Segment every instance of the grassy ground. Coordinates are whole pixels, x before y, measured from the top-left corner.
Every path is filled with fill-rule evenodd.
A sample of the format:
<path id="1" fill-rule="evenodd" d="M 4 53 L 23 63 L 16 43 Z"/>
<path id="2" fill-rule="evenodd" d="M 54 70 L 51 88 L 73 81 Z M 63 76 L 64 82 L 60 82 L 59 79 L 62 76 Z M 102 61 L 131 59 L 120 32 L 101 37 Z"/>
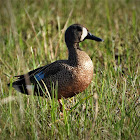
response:
<path id="1" fill-rule="evenodd" d="M 85 139 L 140 139 L 140 97 L 139 99 L 140 90 L 140 15 L 139 0 L 81 0 L 59 0 L 45 0 L 44 2 L 39 0 L 22 1 L 16 0 L 12 1 L 9 0 L 0 1 L 0 139 Z M 86 26 L 89 30 L 93 34 L 104 39 L 104 43 L 99 43 L 91 41 L 85 41 L 80 44 L 80 47 L 87 52 L 93 61 L 94 67 L 94 76 L 91 85 L 82 93 L 70 99 L 62 99 L 63 106 L 71 108 L 70 112 L 64 109 L 63 118 L 60 114 L 58 108 L 58 102 L 54 99 L 45 99 L 41 97 L 27 96 L 19 93 L 12 88 L 7 88 L 7 83 L 13 80 L 13 76 L 25 73 L 40 66 L 48 64 L 56 60 L 63 59 L 67 59 L 67 49 L 64 42 L 64 29 L 74 23 L 80 23 Z"/>

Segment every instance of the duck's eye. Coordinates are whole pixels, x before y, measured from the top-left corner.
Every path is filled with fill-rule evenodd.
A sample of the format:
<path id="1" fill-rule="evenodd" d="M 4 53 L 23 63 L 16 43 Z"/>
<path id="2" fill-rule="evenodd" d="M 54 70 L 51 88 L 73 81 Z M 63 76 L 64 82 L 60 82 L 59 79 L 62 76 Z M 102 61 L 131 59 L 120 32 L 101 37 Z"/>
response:
<path id="1" fill-rule="evenodd" d="M 82 32 L 82 28 L 80 27 L 78 27 L 77 30 Z"/>

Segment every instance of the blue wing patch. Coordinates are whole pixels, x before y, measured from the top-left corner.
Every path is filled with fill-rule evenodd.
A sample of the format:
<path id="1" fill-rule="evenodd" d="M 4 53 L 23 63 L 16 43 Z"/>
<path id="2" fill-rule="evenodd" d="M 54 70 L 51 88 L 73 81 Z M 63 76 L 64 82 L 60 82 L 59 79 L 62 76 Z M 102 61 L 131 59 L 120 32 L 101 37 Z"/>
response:
<path id="1" fill-rule="evenodd" d="M 37 74 L 36 73 L 35 78 L 39 81 L 44 78 L 44 75 L 46 75 L 42 72 L 41 72 Z"/>

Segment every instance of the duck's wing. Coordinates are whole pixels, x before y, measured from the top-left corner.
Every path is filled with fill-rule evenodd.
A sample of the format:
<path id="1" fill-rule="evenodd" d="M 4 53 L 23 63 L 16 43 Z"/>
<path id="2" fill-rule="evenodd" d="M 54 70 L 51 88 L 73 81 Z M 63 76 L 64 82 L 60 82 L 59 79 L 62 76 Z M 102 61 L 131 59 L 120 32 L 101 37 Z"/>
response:
<path id="1" fill-rule="evenodd" d="M 62 61 L 57 61 L 55 62 L 54 62 L 50 64 L 36 69 L 31 71 L 26 74 L 17 76 L 15 77 L 18 77 L 17 81 L 13 82 L 12 85 L 14 88 L 20 92 L 27 94 L 28 94 L 28 89 L 26 88 L 31 88 L 32 85 L 36 86 L 38 83 L 46 78 L 52 77 L 51 76 L 56 74 L 62 70 L 62 66 L 60 62 Z"/>
<path id="2" fill-rule="evenodd" d="M 38 68 L 29 72 L 26 74 L 14 76 L 14 77 L 18 77 L 16 78 L 21 79 L 25 77 L 25 75 L 28 75 L 30 78 L 40 72 L 45 70 L 45 69 L 49 68 L 51 64 L 53 65 L 53 63 L 49 64 Z"/>

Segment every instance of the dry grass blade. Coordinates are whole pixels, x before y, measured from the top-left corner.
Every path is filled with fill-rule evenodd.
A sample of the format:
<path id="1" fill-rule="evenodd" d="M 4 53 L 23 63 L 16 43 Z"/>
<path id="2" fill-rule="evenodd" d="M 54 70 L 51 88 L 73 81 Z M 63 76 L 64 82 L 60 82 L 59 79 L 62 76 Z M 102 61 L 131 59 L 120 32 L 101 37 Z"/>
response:
<path id="1" fill-rule="evenodd" d="M 35 35 L 35 37 L 39 47 L 41 47 L 40 42 L 39 44 L 39 39 L 37 38 L 37 34 L 35 29 L 34 24 L 31 18 L 30 17 L 30 16 L 26 9 L 24 9 L 30 21 L 32 28 L 33 31 Z"/>
<path id="2" fill-rule="evenodd" d="M 86 137 L 86 140 L 89 140 L 91 136 L 91 132 L 92 132 L 95 126 L 96 118 L 97 120 L 98 110 L 98 97 L 97 93 L 94 94 L 95 104 L 95 112 L 94 119 L 92 125 L 92 126 Z"/>
<path id="3" fill-rule="evenodd" d="M 69 14 L 68 18 L 65 24 L 63 29 L 60 31 L 62 31 L 61 35 L 59 39 L 58 45 L 56 47 L 55 56 L 56 58 L 58 50 L 60 43 L 60 42 L 67 27 L 67 25 L 71 16 L 72 16 L 73 10 L 74 9 L 72 9 Z"/>
<path id="4" fill-rule="evenodd" d="M 8 103 L 16 100 L 16 97 L 14 96 L 10 96 L 8 97 L 7 97 L 3 99 L 0 101 L 1 103 L 1 105 L 6 104 Z"/>

